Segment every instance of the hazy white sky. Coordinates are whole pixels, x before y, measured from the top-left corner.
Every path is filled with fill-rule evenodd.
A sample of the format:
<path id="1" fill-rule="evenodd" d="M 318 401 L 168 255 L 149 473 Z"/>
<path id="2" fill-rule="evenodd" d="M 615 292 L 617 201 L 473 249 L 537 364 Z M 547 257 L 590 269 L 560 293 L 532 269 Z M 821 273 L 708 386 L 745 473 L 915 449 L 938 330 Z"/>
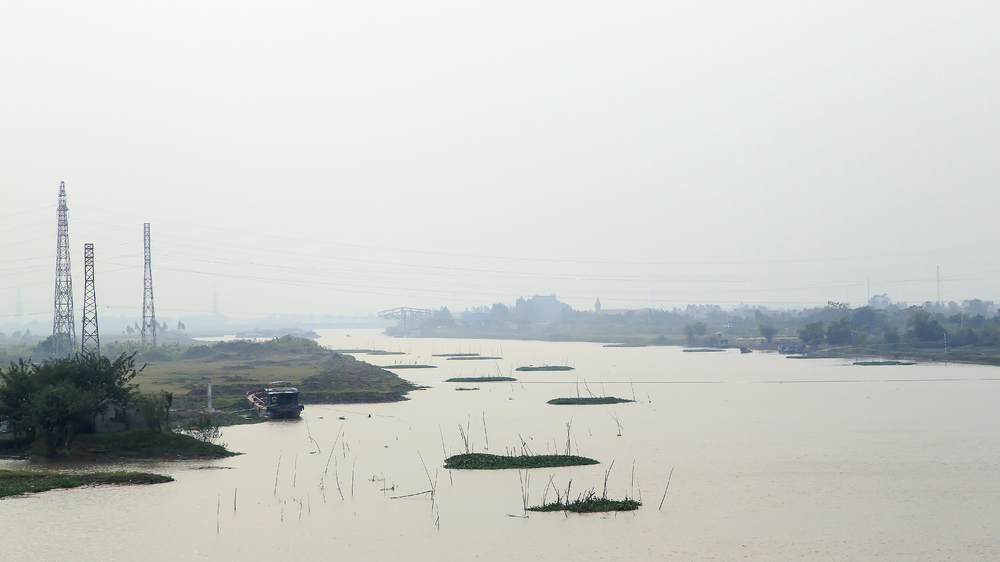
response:
<path id="1" fill-rule="evenodd" d="M 937 299 L 935 267 L 940 265 L 942 299 L 1000 299 L 1000 32 L 1000 4 L 993 2 L 573 2 L 8 2 L 0 5 L 0 320 L 10 320 L 19 303 L 32 320 L 52 318 L 58 181 L 67 182 L 77 309 L 83 306 L 83 243 L 95 243 L 100 314 L 142 314 L 142 222 L 151 222 L 157 316 L 233 313 L 364 313 L 399 306 L 463 308 L 552 292 L 576 308 L 590 308 L 598 294 L 606 308 L 749 303 L 794 308 L 834 300 L 862 305 L 869 291 L 912 303 Z"/>

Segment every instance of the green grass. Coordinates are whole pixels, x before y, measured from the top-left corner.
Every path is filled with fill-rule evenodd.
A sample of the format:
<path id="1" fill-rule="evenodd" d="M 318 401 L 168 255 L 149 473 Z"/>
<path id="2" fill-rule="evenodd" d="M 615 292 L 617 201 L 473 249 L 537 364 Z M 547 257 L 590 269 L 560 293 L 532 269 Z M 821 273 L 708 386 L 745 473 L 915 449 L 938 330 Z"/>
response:
<path id="1" fill-rule="evenodd" d="M 567 371 L 574 370 L 574 367 L 559 365 L 555 365 L 553 366 L 522 366 L 515 369 L 518 371 Z"/>
<path id="2" fill-rule="evenodd" d="M 71 488 L 89 485 L 131 485 L 164 483 L 173 481 L 173 477 L 148 473 L 136 472 L 105 472 L 78 474 L 70 474 L 47 471 L 16 471 L 0 469 L 0 498 L 47 491 L 54 489 Z"/>
<path id="3" fill-rule="evenodd" d="M 70 457 L 95 458 L 120 457 L 142 459 L 211 459 L 228 457 L 240 454 L 229 451 L 222 446 L 204 442 L 187 435 L 166 431 L 135 429 L 130 431 L 79 435 L 73 440 Z"/>
<path id="4" fill-rule="evenodd" d="M 585 465 L 599 464 L 597 460 L 573 455 L 533 455 L 505 456 L 482 453 L 467 453 L 446 458 L 444 468 L 453 469 L 470 469 L 481 470 L 542 468 Z"/>
<path id="5" fill-rule="evenodd" d="M 495 376 L 487 376 L 483 377 L 456 377 L 447 379 L 443 382 L 516 382 L 517 379 L 511 377 Z"/>
<path id="6" fill-rule="evenodd" d="M 544 512 L 563 511 L 567 511 L 579 513 L 586 513 L 620 511 L 633 511 L 638 509 L 643 504 L 635 499 L 613 500 L 602 498 L 591 497 L 584 499 L 579 499 L 568 504 L 560 502 L 554 502 L 544 505 L 528 507 L 528 511 Z"/>
<path id="7" fill-rule="evenodd" d="M 614 404 L 635 402 L 632 400 L 609 396 L 608 397 L 572 398 L 558 398 L 550 400 L 546 403 L 556 405 L 595 405 Z"/>

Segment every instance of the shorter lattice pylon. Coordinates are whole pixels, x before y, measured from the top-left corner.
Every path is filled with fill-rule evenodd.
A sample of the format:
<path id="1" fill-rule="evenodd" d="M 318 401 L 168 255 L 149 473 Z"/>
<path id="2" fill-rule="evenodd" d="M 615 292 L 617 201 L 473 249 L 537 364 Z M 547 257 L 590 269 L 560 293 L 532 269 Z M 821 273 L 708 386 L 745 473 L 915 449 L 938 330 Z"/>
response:
<path id="1" fill-rule="evenodd" d="M 82 329 L 82 336 L 81 353 L 86 354 L 100 355 L 100 349 L 94 272 L 94 245 L 89 243 L 84 245 L 84 261 L 85 284 Z"/>

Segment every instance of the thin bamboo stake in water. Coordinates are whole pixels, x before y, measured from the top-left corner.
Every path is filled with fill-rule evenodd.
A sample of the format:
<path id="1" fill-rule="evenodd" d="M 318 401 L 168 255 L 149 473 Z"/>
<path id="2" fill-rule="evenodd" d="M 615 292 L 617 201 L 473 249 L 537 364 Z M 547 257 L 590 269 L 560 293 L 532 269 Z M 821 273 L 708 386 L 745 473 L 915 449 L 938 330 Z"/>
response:
<path id="1" fill-rule="evenodd" d="M 352 498 L 354 495 L 354 491 L 355 471 L 355 467 L 357 459 L 357 454 L 354 461 L 352 465 L 351 482 L 351 492 Z"/>
<path id="2" fill-rule="evenodd" d="M 276 492 L 278 481 L 278 477 L 280 469 L 281 455 L 282 457 L 280 450 L 279 452 L 279 458 L 277 463 L 275 479 L 274 491 L 274 495 L 276 496 Z"/>
<path id="3" fill-rule="evenodd" d="M 486 443 L 485 450 L 489 450 L 488 432 L 485 417 L 485 412 L 483 412 L 483 420 L 484 432 Z"/>
<path id="4" fill-rule="evenodd" d="M 661 510 L 666 496 L 672 474 L 674 467 L 672 467 L 670 472 L 668 476 L 668 479 L 658 510 Z"/>

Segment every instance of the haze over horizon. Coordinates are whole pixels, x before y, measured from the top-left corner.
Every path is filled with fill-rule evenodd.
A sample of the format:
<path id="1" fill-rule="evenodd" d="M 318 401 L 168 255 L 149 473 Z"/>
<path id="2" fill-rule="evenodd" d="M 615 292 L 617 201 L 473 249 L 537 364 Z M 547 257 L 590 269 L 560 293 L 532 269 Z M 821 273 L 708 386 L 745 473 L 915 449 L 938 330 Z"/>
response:
<path id="1" fill-rule="evenodd" d="M 399 306 L 465 308 L 553 293 L 576 309 L 590 309 L 598 295 L 605 308 L 761 305 L 794 309 L 838 301 L 860 306 L 875 293 L 912 304 L 938 300 L 936 267 L 940 265 L 941 301 L 1000 300 L 1000 108 L 1000 5 L 988 2 L 949 4 L 906 2 L 799 4 L 517 2 L 477 5 L 454 3 L 179 3 L 158 5 L 123 2 L 0 5 L 0 321 L 52 319 L 58 182 L 66 181 L 77 321 L 83 298 L 83 243 L 94 243 L 100 315 L 139 316 L 142 311 L 142 224 L 151 222 L 153 279 L 157 316 L 369 313 Z"/>

